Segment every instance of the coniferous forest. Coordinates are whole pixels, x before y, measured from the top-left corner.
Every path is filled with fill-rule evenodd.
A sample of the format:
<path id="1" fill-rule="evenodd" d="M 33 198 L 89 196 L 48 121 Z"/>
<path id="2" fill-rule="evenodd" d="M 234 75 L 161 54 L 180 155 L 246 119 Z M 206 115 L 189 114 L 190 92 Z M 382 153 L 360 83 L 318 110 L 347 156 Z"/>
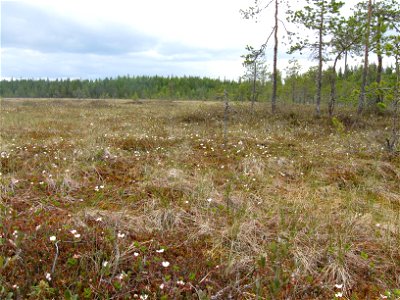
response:
<path id="1" fill-rule="evenodd" d="M 182 100 L 218 100 L 226 89 L 230 99 L 236 101 L 252 101 L 253 83 L 246 75 L 236 81 L 194 77 L 127 76 L 120 77 L 91 80 L 72 79 L 48 80 L 21 79 L 1 80 L 0 96 L 8 98 L 65 98 L 88 99 L 150 99 L 169 100 L 173 99 Z M 286 103 L 314 103 L 316 68 L 312 68 L 301 75 L 294 62 L 294 68 L 289 69 L 285 80 L 278 76 L 278 101 Z M 369 65 L 367 95 L 368 103 L 380 102 L 387 106 L 394 97 L 390 88 L 394 86 L 396 81 L 396 73 L 394 67 L 387 67 L 382 69 L 380 86 L 377 85 L 378 69 L 376 64 Z M 339 104 L 356 104 L 358 100 L 363 69 L 355 66 L 344 71 L 340 69 L 337 75 L 337 95 Z M 265 76 L 256 81 L 255 100 L 259 102 L 270 101 L 272 90 L 271 74 L 264 72 Z M 328 104 L 330 93 L 330 70 L 323 72 L 323 86 L 322 93 L 323 103 Z"/>

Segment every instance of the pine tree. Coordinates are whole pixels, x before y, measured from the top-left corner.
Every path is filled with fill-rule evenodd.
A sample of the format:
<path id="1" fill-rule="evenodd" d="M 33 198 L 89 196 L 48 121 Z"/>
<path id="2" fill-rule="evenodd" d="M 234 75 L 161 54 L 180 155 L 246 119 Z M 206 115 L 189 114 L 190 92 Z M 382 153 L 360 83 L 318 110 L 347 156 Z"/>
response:
<path id="1" fill-rule="evenodd" d="M 299 10 L 295 12 L 289 11 L 289 17 L 288 19 L 294 23 L 300 24 L 309 29 L 317 32 L 318 36 L 318 40 L 309 40 L 308 38 L 300 40 L 300 32 L 298 36 L 299 40 L 290 50 L 289 53 L 291 53 L 305 49 L 309 49 L 313 52 L 317 52 L 316 58 L 318 59 L 318 69 L 316 81 L 316 93 L 315 97 L 316 101 L 316 115 L 320 117 L 321 109 L 322 73 L 323 63 L 325 59 L 324 55 L 328 44 L 323 39 L 329 34 L 330 28 L 331 20 L 338 15 L 340 8 L 343 6 L 344 2 L 333 0 L 306 0 L 307 4 L 303 10 Z"/>

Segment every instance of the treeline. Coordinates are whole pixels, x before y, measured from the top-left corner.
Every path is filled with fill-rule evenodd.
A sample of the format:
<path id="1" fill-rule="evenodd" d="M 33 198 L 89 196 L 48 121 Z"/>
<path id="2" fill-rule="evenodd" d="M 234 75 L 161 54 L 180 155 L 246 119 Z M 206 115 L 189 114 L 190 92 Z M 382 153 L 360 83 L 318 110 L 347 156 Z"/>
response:
<path id="1" fill-rule="evenodd" d="M 234 94 L 238 88 L 239 83 L 232 81 L 207 78 L 193 77 L 171 77 L 149 76 L 120 76 L 116 78 L 110 78 L 91 80 L 72 79 L 58 80 L 43 80 L 23 79 L 1 80 L 1 97 L 59 98 L 100 99 L 118 98 L 121 99 L 216 99 L 225 89 L 230 94 Z"/>
<path id="2" fill-rule="evenodd" d="M 0 96 L 8 98 L 51 98 L 106 99 L 114 98 L 123 99 L 164 99 L 197 100 L 216 100 L 222 98 L 225 89 L 232 101 L 270 101 L 272 93 L 271 73 L 265 72 L 265 76 L 261 79 L 257 79 L 254 91 L 252 80 L 243 78 L 235 81 L 195 77 L 125 76 L 93 80 L 52 80 L 14 79 L 1 81 Z M 299 65 L 295 62 L 288 70 L 284 81 L 279 71 L 278 79 L 278 102 L 313 103 L 315 98 L 315 79 L 317 75 L 317 68 L 311 68 L 306 72 L 301 74 Z M 390 87 L 394 85 L 396 80 L 396 75 L 392 67 L 383 68 L 382 75 L 379 75 L 377 65 L 371 63 L 368 74 L 367 97 L 372 104 L 376 99 L 383 100 L 383 103 L 389 103 L 392 99 Z M 337 93 L 338 103 L 356 103 L 360 92 L 360 86 L 363 68 L 360 66 L 347 69 L 344 73 L 341 69 L 337 73 Z M 331 74 L 330 70 L 325 70 L 323 74 L 322 103 L 328 103 L 330 92 L 329 82 Z M 380 84 L 376 84 L 377 76 L 381 76 Z M 253 99 L 253 92 L 257 93 Z"/>
<path id="3" fill-rule="evenodd" d="M 395 91 L 393 88 L 396 84 L 397 76 L 394 67 L 387 67 L 380 70 L 376 64 L 371 64 L 368 69 L 367 82 L 365 96 L 367 105 L 372 106 L 378 105 L 380 109 L 386 107 L 393 101 Z M 316 86 L 315 81 L 318 72 L 317 67 L 313 67 L 303 74 L 293 73 L 288 76 L 285 81 L 285 85 L 280 89 L 278 89 L 279 98 L 283 98 L 295 103 L 315 103 Z M 360 86 L 362 81 L 363 71 L 363 66 L 357 66 L 344 70 L 340 69 L 336 74 L 336 100 L 338 104 L 357 104 L 360 96 Z M 331 99 L 331 92 L 332 70 L 328 69 L 322 73 L 322 82 L 321 101 L 322 105 L 328 105 Z"/>

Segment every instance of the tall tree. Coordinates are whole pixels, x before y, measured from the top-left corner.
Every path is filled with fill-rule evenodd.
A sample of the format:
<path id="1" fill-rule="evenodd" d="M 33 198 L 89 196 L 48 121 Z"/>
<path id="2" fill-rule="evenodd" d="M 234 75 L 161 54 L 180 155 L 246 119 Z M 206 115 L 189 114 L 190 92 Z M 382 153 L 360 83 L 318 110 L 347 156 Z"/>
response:
<path id="1" fill-rule="evenodd" d="M 400 96 L 400 28 L 395 27 L 396 34 L 389 36 L 387 44 L 385 46 L 386 54 L 395 58 L 395 62 L 396 76 L 395 84 L 393 88 L 393 120 L 392 131 L 391 135 L 387 140 L 387 147 L 390 152 L 395 152 L 398 143 L 400 138 L 399 114 Z"/>
<path id="2" fill-rule="evenodd" d="M 334 18 L 338 16 L 340 8 L 343 6 L 344 2 L 333 0 L 306 0 L 307 4 L 303 9 L 295 12 L 289 11 L 289 20 L 295 23 L 300 24 L 310 30 L 317 31 L 318 39 L 311 42 L 308 38 L 304 39 L 301 33 L 301 39 L 295 45 L 291 47 L 289 53 L 291 53 L 305 49 L 310 49 L 313 53 L 317 51 L 318 69 L 316 81 L 316 93 L 315 97 L 316 101 L 316 115 L 320 117 L 321 109 L 322 77 L 323 60 L 325 60 L 324 55 L 328 43 L 324 42 L 324 37 L 330 33 L 330 25 L 333 17 Z M 300 38 L 300 34 L 297 36 Z"/>
<path id="3" fill-rule="evenodd" d="M 389 30 L 394 30 L 394 24 L 398 23 L 398 17 L 400 14 L 399 8 L 399 4 L 397 0 L 382 0 L 374 3 L 373 2 L 373 6 L 371 20 L 371 50 L 376 54 L 377 58 L 377 70 L 376 83 L 378 91 L 375 102 L 383 102 L 383 96 L 380 90 L 382 78 L 383 66 L 383 62 L 384 48 L 383 46 L 388 38 L 387 34 Z"/>
<path id="4" fill-rule="evenodd" d="M 332 32 L 332 38 L 330 42 L 331 53 L 334 55 L 334 60 L 331 71 L 330 78 L 331 91 L 330 92 L 329 111 L 329 115 L 332 117 L 336 101 L 336 84 L 337 74 L 336 70 L 337 62 L 341 59 L 343 55 L 347 56 L 349 52 L 350 53 L 360 53 L 361 49 L 359 44 L 362 42 L 363 28 L 360 24 L 361 24 L 360 20 L 357 15 L 353 15 L 347 19 L 342 18 L 338 19 L 333 19 L 330 25 Z M 345 74 L 347 67 L 345 63 Z"/>
<path id="5" fill-rule="evenodd" d="M 265 10 L 274 2 L 274 26 L 271 31 L 266 42 L 261 46 L 261 51 L 265 49 L 272 35 L 274 35 L 274 48 L 273 61 L 272 84 L 272 90 L 271 109 L 274 114 L 276 111 L 277 90 L 278 84 L 278 71 L 277 67 L 278 53 L 278 46 L 279 42 L 278 37 L 279 21 L 280 23 L 279 16 L 279 5 L 284 1 L 278 0 L 271 0 L 267 5 L 263 5 L 263 4 L 256 0 L 255 1 L 255 6 L 250 7 L 246 10 L 242 10 L 240 11 L 245 19 L 253 18 L 257 18 L 261 12 Z"/>
<path id="6" fill-rule="evenodd" d="M 369 56 L 370 37 L 370 33 L 371 29 L 370 27 L 372 15 L 372 0 L 368 0 L 368 11 L 364 41 L 364 63 L 362 76 L 362 80 L 359 98 L 358 104 L 358 108 L 357 112 L 359 116 L 360 115 L 364 109 L 365 97 L 366 88 L 368 72 L 369 64 L 368 60 Z"/>
<path id="7" fill-rule="evenodd" d="M 278 76 L 277 67 L 278 46 L 278 24 L 279 24 L 278 20 L 278 16 L 279 4 L 278 0 L 275 0 L 275 8 L 274 19 L 275 23 L 274 28 L 274 48 L 273 69 L 273 75 L 272 73 L 273 80 L 272 101 L 272 113 L 275 113 L 276 109 L 277 89 L 277 74 Z"/>

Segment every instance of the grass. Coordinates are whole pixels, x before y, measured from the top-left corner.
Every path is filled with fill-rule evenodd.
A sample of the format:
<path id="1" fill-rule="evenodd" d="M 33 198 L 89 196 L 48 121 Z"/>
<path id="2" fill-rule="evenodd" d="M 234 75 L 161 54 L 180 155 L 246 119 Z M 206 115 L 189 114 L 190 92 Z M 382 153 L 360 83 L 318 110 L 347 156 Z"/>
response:
<path id="1" fill-rule="evenodd" d="M 351 111 L 340 110 L 334 121 L 324 118 L 314 119 L 312 107 L 296 106 L 284 108 L 273 117 L 261 103 L 252 114 L 247 104 L 232 103 L 229 116 L 228 135 L 224 137 L 224 103 L 209 102 L 149 101 L 103 101 L 2 99 L 1 106 L 0 299 L 332 299 L 399 299 L 400 289 L 400 158 L 389 154 L 384 150 L 385 137 L 390 134 L 390 118 L 386 115 L 367 115 L 354 127 Z"/>

